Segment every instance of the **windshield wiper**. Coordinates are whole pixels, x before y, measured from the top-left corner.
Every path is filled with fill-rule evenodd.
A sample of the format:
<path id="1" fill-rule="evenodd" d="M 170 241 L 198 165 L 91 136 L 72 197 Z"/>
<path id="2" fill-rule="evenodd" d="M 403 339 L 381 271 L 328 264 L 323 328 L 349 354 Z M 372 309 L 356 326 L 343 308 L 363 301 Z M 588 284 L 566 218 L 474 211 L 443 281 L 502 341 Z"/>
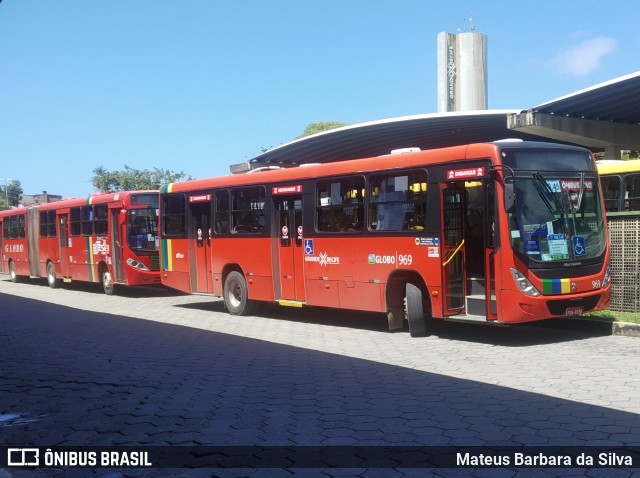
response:
<path id="1" fill-rule="evenodd" d="M 536 181 L 534 184 L 538 190 L 539 194 L 545 203 L 550 212 L 553 214 L 554 212 L 552 207 L 543 191 L 541 189 L 541 184 L 545 191 L 550 195 L 554 202 L 557 209 L 560 213 L 562 219 L 564 219 L 565 211 L 562 205 L 551 189 L 549 185 L 544 178 L 538 171 L 532 173 L 532 175 Z"/>
<path id="2" fill-rule="evenodd" d="M 577 205 L 576 210 L 580 210 L 581 204 L 583 198 L 585 183 L 585 174 L 584 172 L 580 172 L 580 189 L 578 194 Z"/>

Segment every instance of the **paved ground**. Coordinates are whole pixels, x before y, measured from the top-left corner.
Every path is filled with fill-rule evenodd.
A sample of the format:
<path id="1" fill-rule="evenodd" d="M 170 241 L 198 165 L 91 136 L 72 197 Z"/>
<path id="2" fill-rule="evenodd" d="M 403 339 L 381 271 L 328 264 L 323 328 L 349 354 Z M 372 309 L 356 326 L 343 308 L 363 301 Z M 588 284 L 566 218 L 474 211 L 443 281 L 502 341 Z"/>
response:
<path id="1" fill-rule="evenodd" d="M 384 316 L 314 309 L 263 308 L 258 316 L 241 318 L 226 315 L 220 301 L 207 297 L 178 295 L 161 290 L 135 289 L 107 298 L 98 287 L 78 284 L 52 291 L 41 280 L 15 285 L 2 278 L 0 288 L 0 445 L 27 446 L 169 445 L 174 446 L 345 446 L 371 453 L 369 446 L 508 446 L 531 445 L 560 446 L 640 446 L 640 339 L 537 327 L 498 328 L 448 323 L 435 323 L 431 337 L 413 339 L 406 333 L 388 333 Z M 98 468 L 94 470 L 62 468 L 32 471 L 0 470 L 0 476 L 100 476 L 106 478 L 129 476 L 381 476 L 517 476 L 516 467 L 474 469 L 336 468 L 148 470 Z M 523 476 L 640 476 L 638 469 L 529 468 Z"/>

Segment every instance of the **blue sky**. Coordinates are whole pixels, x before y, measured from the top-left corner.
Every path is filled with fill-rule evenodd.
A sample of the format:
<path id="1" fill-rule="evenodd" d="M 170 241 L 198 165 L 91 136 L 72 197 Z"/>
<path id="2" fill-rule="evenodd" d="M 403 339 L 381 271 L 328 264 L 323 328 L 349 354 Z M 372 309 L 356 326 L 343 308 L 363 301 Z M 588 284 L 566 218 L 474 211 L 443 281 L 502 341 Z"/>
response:
<path id="1" fill-rule="evenodd" d="M 640 70 L 640 3 L 635 0 L 605 2 L 557 0 L 516 1 L 346 0 L 309 1 L 305 0 L 184 0 L 0 0 L 0 186 L 7 179 L 19 179 L 27 195 L 44 191 L 65 196 L 83 196 L 94 192 L 89 179 L 97 165 L 112 170 L 129 166 L 141 169 L 155 167 L 185 172 L 195 178 L 228 174 L 230 165 L 258 156 L 261 147 L 274 147 L 292 140 L 311 122 L 337 120 L 350 124 L 408 115 L 437 112 L 436 37 L 442 31 L 469 30 L 470 15 L 477 31 L 488 34 L 489 109 L 528 108 L 595 84 Z"/>

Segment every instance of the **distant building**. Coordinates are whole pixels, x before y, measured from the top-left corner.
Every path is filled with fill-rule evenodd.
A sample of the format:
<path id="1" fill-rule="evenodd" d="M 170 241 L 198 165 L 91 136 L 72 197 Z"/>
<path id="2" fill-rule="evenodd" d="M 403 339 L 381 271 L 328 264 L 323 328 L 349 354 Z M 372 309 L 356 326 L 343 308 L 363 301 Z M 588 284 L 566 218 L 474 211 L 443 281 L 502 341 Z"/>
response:
<path id="1" fill-rule="evenodd" d="M 454 34 L 443 32 L 439 33 L 437 39 L 438 102 L 438 112 L 444 112 L 478 110 L 484 110 L 488 109 L 487 86 L 487 36 L 476 31 Z"/>
<path id="2" fill-rule="evenodd" d="M 54 202 L 62 200 L 62 196 L 49 194 L 44 190 L 41 194 L 33 195 L 21 195 L 19 202 L 20 206 L 28 207 L 27 206 L 37 205 Z"/>

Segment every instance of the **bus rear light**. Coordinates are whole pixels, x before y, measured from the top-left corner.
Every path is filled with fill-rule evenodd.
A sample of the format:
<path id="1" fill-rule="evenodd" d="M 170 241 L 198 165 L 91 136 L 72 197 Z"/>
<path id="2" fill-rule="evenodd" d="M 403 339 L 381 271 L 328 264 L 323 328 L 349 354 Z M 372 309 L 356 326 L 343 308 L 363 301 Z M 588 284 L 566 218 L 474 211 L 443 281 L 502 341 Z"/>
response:
<path id="1" fill-rule="evenodd" d="M 609 263 L 607 263 L 604 278 L 602 282 L 602 288 L 606 288 L 609 284 L 611 279 L 611 267 Z"/>
<path id="2" fill-rule="evenodd" d="M 149 271 L 149 268 L 141 262 L 131 258 L 128 258 L 126 261 L 127 264 L 132 267 L 139 270 L 145 271 Z"/>
<path id="3" fill-rule="evenodd" d="M 535 297 L 540 295 L 540 292 L 536 288 L 522 273 L 512 267 L 510 270 L 513 277 L 520 291 L 526 295 Z"/>

